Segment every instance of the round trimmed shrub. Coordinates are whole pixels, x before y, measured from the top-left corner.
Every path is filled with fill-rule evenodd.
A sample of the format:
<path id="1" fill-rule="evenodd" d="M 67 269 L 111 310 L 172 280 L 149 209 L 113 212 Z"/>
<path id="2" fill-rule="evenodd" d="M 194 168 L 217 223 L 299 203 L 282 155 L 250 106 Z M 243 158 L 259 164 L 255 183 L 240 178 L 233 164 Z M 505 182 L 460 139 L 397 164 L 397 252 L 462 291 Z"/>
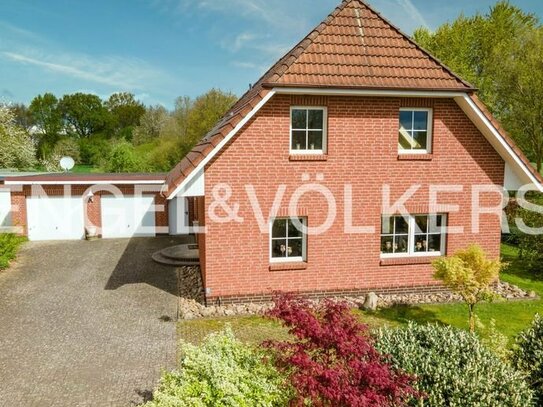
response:
<path id="1" fill-rule="evenodd" d="M 186 343 L 182 345 L 183 358 L 179 370 L 164 374 L 151 402 L 147 403 L 145 407 L 282 407 L 289 404 L 290 392 L 285 380 L 268 360 L 265 354 L 246 345 L 236 339 L 229 327 L 222 332 L 209 335 L 199 347 Z"/>
<path id="2" fill-rule="evenodd" d="M 536 393 L 539 403 L 538 405 L 543 405 L 543 319 L 540 315 L 536 315 L 530 327 L 526 330 L 520 333 L 516 339 L 516 345 L 512 356 L 513 364 L 519 369 L 524 372 L 532 388 Z"/>
<path id="3" fill-rule="evenodd" d="M 384 329 L 377 331 L 376 346 L 379 351 L 390 356 L 390 362 L 396 367 L 415 375 L 417 379 L 415 387 L 425 395 L 424 406 L 440 406 L 516 407 L 533 406 L 533 394 L 521 374 L 505 363 L 480 343 L 476 335 L 450 327 L 435 325 L 419 325 L 411 323 L 406 328 L 396 329 Z M 419 405 L 419 401 L 413 400 L 413 405 Z"/>

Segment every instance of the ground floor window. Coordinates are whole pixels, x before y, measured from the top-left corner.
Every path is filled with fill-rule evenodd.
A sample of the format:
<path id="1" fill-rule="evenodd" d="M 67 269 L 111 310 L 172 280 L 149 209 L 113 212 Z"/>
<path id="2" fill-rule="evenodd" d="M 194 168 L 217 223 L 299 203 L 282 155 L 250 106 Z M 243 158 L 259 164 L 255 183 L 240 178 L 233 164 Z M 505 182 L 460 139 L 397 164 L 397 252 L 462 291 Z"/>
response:
<path id="1" fill-rule="evenodd" d="M 435 215 L 425 215 L 395 216 L 382 216 L 381 244 L 381 253 L 383 257 L 406 256 L 442 255 L 445 253 L 446 221 L 446 215 L 441 214 Z"/>
<path id="2" fill-rule="evenodd" d="M 307 240 L 306 236 L 303 232 L 303 226 L 307 225 L 307 218 L 277 218 L 271 221 L 271 249 L 271 262 L 293 262 L 306 260 L 306 248 Z"/>

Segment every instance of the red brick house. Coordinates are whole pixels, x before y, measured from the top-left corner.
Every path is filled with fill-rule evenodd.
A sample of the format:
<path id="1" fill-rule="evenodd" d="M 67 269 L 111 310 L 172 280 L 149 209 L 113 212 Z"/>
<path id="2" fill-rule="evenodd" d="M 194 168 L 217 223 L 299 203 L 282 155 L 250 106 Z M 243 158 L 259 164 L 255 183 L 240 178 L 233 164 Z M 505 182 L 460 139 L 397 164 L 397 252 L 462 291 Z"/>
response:
<path id="1" fill-rule="evenodd" d="M 533 184 L 541 190 L 541 177 L 477 98 L 475 89 L 444 66 L 361 0 L 346 0 L 323 22 L 270 69 L 166 178 L 165 194 L 169 200 L 190 196 L 195 197 L 198 225 L 206 228 L 198 237 L 201 266 L 208 303 L 265 299 L 275 290 L 295 291 L 310 295 L 431 290 L 440 288 L 432 277 L 431 259 L 450 254 L 471 243 L 479 243 L 491 256 L 499 256 L 501 202 L 500 187 L 516 190 L 520 185 Z M 406 216 L 384 200 L 393 202 L 407 193 Z M 313 234 L 310 229 L 323 225 L 323 231 Z"/>

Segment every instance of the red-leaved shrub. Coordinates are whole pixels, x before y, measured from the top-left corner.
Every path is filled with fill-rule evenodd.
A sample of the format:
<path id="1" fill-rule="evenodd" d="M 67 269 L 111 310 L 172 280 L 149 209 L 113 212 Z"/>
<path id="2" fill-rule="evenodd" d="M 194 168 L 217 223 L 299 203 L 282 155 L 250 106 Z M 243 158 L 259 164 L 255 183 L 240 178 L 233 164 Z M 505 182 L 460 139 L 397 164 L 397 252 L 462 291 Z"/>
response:
<path id="1" fill-rule="evenodd" d="M 290 341 L 269 341 L 264 344 L 276 351 L 278 368 L 288 376 L 296 394 L 291 406 L 302 406 L 309 401 L 312 406 L 356 407 L 371 406 L 399 406 L 406 405 L 407 399 L 418 394 L 411 386 L 413 378 L 396 370 L 387 364 L 387 360 L 375 350 L 366 325 L 359 323 L 346 304 L 326 300 L 319 305 L 314 305 L 305 300 L 289 295 L 280 295 L 275 300 L 275 307 L 268 312 L 269 316 L 279 319 L 287 327 L 295 339 Z"/>

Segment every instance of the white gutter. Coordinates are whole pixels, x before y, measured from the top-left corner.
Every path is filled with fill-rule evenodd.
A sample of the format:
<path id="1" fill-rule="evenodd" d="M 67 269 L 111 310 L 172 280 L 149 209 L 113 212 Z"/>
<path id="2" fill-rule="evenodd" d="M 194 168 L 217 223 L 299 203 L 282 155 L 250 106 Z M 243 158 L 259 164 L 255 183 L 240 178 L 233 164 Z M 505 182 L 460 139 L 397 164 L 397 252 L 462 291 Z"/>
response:
<path id="1" fill-rule="evenodd" d="M 275 90 L 272 90 L 257 104 L 249 114 L 245 116 L 227 136 L 198 164 L 196 168 L 191 171 L 191 172 L 173 192 L 166 198 L 170 200 L 176 197 L 189 183 L 196 175 L 203 171 L 205 167 L 212 159 L 241 129 L 275 94 Z"/>
<path id="2" fill-rule="evenodd" d="M 136 181 L 128 180 L 90 181 L 60 181 L 62 180 L 54 181 L 22 181 L 11 180 L 3 182 L 6 185 L 145 185 L 150 184 L 159 185 L 163 185 L 165 182 L 165 180 L 146 180 Z"/>
<path id="3" fill-rule="evenodd" d="M 377 96 L 400 97 L 416 97 L 439 98 L 450 98 L 467 96 L 465 92 L 451 91 L 427 91 L 405 90 L 353 89 L 309 88 L 276 87 L 272 90 L 278 94 L 312 95 L 354 96 Z"/>

